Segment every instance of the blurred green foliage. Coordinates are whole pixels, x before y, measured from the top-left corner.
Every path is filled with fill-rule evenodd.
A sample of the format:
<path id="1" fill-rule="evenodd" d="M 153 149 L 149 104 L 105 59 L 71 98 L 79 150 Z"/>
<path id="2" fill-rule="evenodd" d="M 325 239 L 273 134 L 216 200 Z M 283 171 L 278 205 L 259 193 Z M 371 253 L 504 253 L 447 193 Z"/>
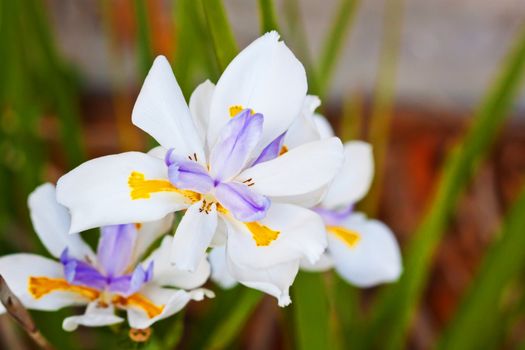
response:
<path id="1" fill-rule="evenodd" d="M 525 73 L 525 31 L 517 39 L 516 46 L 502 66 L 500 76 L 489 88 L 465 137 L 450 155 L 444 167 L 434 200 L 404 253 L 405 271 L 399 283 L 383 288 L 368 310 L 361 309 L 359 291 L 331 273 L 322 274 L 300 273 L 293 287 L 293 303 L 283 317 L 294 324 L 285 330 L 294 339 L 289 342 L 298 349 L 341 348 L 368 348 L 397 349 L 406 347 L 406 335 L 427 279 L 433 254 L 455 211 L 457 202 L 498 133 L 517 96 Z M 35 239 L 15 241 L 11 238 L 20 231 L 30 232 L 26 202 L 27 195 L 43 181 L 52 155 L 66 170 L 85 160 L 84 141 L 80 125 L 78 105 L 80 93 L 78 80 L 74 72 L 58 53 L 43 4 L 40 0 L 1 1 L 0 6 L 0 174 L 0 253 L 19 251 L 23 248 L 43 251 Z M 525 288 L 518 278 L 525 269 L 525 256 L 521 251 L 524 244 L 525 191 L 508 215 L 499 237 L 495 240 L 451 323 L 447 326 L 438 347 L 444 349 L 477 349 L 481 347 L 498 348 L 506 341 L 508 329 L 525 310 Z M 143 346 L 128 341 L 126 326 L 66 333 L 60 329 L 61 319 L 77 310 L 65 310 L 55 313 L 33 312 L 43 333 L 59 349 L 85 348 L 80 338 L 89 335 L 89 348 L 134 348 L 157 349 L 172 348 L 180 344 L 196 349 L 205 348 L 217 349 L 239 347 L 239 336 L 262 298 L 261 293 L 240 286 L 227 291 L 215 289 L 218 295 L 205 312 L 189 322 L 184 313 L 158 324 L 150 342 Z M 177 78 L 187 99 L 194 87 L 196 76 L 204 75 L 215 81 L 239 50 L 222 0 L 179 0 L 171 2 L 175 51 L 171 53 Z M 310 91 L 323 97 L 327 94 L 341 53 L 357 15 L 360 0 L 340 0 L 328 31 L 319 57 L 310 57 L 298 0 L 284 0 L 282 13 L 272 0 L 257 0 L 261 32 L 281 28 L 285 40 L 294 44 L 308 72 Z M 389 113 L 394 101 L 396 65 L 401 31 L 399 22 L 403 12 L 403 0 L 388 0 L 384 39 L 371 124 L 379 130 L 371 139 L 377 149 L 384 151 L 388 135 Z M 146 1 L 135 0 L 132 4 L 136 27 L 138 74 L 144 77 L 155 54 L 150 16 Z M 341 129 L 350 136 L 347 125 L 358 125 L 356 109 L 351 109 Z M 59 145 L 50 146 L 49 124 L 57 126 Z M 377 168 L 381 169 L 385 157 L 379 156 Z M 508 297 L 510 287 L 518 296 Z M 109 6 L 107 2 L 101 1 L 100 7 Z"/>

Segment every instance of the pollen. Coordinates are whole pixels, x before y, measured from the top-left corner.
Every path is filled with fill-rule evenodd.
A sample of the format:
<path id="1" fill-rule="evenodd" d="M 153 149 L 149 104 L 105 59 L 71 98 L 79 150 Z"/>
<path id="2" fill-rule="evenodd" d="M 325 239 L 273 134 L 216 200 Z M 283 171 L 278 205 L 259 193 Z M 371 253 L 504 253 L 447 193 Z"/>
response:
<path id="1" fill-rule="evenodd" d="M 136 171 L 132 171 L 128 179 L 128 184 L 131 190 L 130 195 L 132 200 L 145 199 L 149 199 L 153 193 L 166 192 L 175 192 L 180 194 L 187 198 L 192 203 L 199 201 L 201 196 L 200 194 L 192 191 L 179 189 L 174 186 L 167 180 L 154 179 L 150 180 L 146 180 L 144 174 Z"/>
<path id="2" fill-rule="evenodd" d="M 28 290 L 31 296 L 35 299 L 39 299 L 44 296 L 50 293 L 58 291 L 70 292 L 78 294 L 92 301 L 97 299 L 100 295 L 99 291 L 95 289 L 87 287 L 74 285 L 70 285 L 66 280 L 59 278 L 37 277 L 30 276 L 28 282 Z"/>
<path id="3" fill-rule="evenodd" d="M 348 246 L 353 249 L 358 244 L 361 239 L 361 235 L 358 233 L 352 230 L 339 226 L 327 226 L 327 231 L 333 234 L 334 235 Z"/>
<path id="4" fill-rule="evenodd" d="M 257 246 L 269 246 L 272 242 L 278 238 L 280 231 L 273 230 L 266 226 L 262 225 L 257 222 L 250 222 L 245 224 L 246 226 L 251 233 L 253 238 L 255 241 Z"/>
<path id="5" fill-rule="evenodd" d="M 147 316 L 151 318 L 155 317 L 161 314 L 164 309 L 164 305 L 159 306 L 153 303 L 153 302 L 143 295 L 138 293 L 136 293 L 128 297 L 116 296 L 113 301 L 114 303 L 123 307 L 134 307 L 139 308 L 146 312 Z"/>

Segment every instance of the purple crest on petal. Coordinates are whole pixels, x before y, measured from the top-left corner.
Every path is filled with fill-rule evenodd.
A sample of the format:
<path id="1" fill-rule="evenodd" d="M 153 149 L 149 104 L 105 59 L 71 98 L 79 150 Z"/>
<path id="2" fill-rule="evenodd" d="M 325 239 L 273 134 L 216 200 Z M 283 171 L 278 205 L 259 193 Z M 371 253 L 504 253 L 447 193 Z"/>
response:
<path id="1" fill-rule="evenodd" d="M 262 114 L 251 114 L 251 110 L 245 109 L 230 120 L 222 129 L 218 139 L 211 152 L 210 159 L 210 172 L 212 177 L 219 181 L 229 180 L 243 170 L 251 156 L 252 152 L 259 142 L 262 134 L 263 122 L 264 119 Z"/>
<path id="2" fill-rule="evenodd" d="M 195 191 L 201 193 L 206 193 L 210 191 L 213 186 L 213 181 L 205 167 L 195 161 L 183 158 L 174 154 L 171 148 L 166 155 L 165 162 L 168 167 L 168 177 L 171 183 L 176 187 L 182 189 Z"/>
<path id="3" fill-rule="evenodd" d="M 271 142 L 266 146 L 258 157 L 253 163 L 252 166 L 264 162 L 271 160 L 279 156 L 283 143 L 286 133 L 286 132 L 279 136 Z"/>
<path id="4" fill-rule="evenodd" d="M 324 208 L 320 207 L 316 207 L 312 209 L 321 216 L 325 224 L 329 226 L 338 226 L 347 218 L 353 213 L 353 204 L 342 210 L 331 210 Z"/>
<path id="5" fill-rule="evenodd" d="M 101 234 L 97 250 L 97 255 L 98 261 L 107 277 L 119 276 L 123 274 L 129 267 L 131 263 L 131 259 L 133 252 L 137 235 L 137 230 L 135 224 L 125 224 L 123 225 L 118 225 L 106 226 L 101 228 Z"/>
<path id="6" fill-rule="evenodd" d="M 60 261 L 64 267 L 64 274 L 68 283 L 74 285 L 79 285 L 102 290 L 106 287 L 106 278 L 102 275 L 101 275 L 97 269 L 88 263 L 71 257 L 69 257 L 67 247 L 60 256 Z"/>
<path id="7" fill-rule="evenodd" d="M 128 274 L 110 279 L 108 282 L 108 287 L 109 291 L 123 295 L 128 296 L 135 293 L 139 291 L 143 285 L 151 280 L 153 276 L 153 262 L 151 262 L 145 270 L 140 264 L 136 267 L 132 274 Z"/>
<path id="8" fill-rule="evenodd" d="M 246 184 L 234 182 L 219 183 L 215 189 L 215 195 L 221 205 L 231 212 L 236 219 L 245 222 L 250 222 L 259 220 L 265 217 L 268 209 L 271 203 L 270 199 L 254 191 L 248 186 Z"/>

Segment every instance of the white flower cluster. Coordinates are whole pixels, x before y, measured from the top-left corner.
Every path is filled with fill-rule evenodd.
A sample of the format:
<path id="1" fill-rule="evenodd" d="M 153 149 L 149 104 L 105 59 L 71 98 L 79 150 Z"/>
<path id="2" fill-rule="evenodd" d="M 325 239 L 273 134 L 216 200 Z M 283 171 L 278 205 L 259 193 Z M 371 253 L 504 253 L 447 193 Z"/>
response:
<path id="1" fill-rule="evenodd" d="M 41 310 L 54 310 L 70 305 L 87 305 L 85 314 L 64 319 L 63 329 L 73 330 L 80 326 L 100 326 L 123 322 L 114 310 L 126 310 L 130 327 L 142 329 L 181 310 L 190 301 L 214 296 L 210 290 L 199 288 L 210 278 L 225 289 L 238 283 L 274 296 L 281 307 L 290 304 L 289 290 L 299 270 L 322 271 L 333 267 L 347 282 L 365 287 L 397 279 L 402 271 L 399 249 L 391 230 L 383 224 L 354 211 L 354 206 L 368 191 L 373 175 L 373 159 L 370 144 L 358 141 L 341 144 L 324 118 L 313 113 L 320 103 L 317 97 L 307 95 L 307 81 L 304 68 L 275 32 L 270 32 L 256 40 L 235 57 L 215 85 L 207 80 L 196 88 L 187 104 L 169 64 L 162 55 L 156 58 L 137 99 L 131 121 L 161 144 L 147 153 L 128 152 L 90 160 L 60 178 L 56 188 L 48 183 L 36 189 L 29 198 L 32 223 L 43 244 L 57 261 L 31 254 L 14 254 L 0 258 L 0 272 L 26 307 Z M 78 233 L 99 226 L 102 231 L 96 253 L 82 239 Z M 174 212 L 182 213 L 181 219 L 171 236 Z M 148 256 L 144 256 L 159 239 L 161 245 Z"/>

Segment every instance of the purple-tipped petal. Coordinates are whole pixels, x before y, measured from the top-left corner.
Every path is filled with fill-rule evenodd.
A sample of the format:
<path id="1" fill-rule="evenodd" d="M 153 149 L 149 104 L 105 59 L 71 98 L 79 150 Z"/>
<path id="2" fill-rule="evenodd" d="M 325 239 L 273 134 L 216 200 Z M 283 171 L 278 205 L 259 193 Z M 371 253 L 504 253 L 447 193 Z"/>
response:
<path id="1" fill-rule="evenodd" d="M 137 230 L 135 224 L 126 224 L 122 225 L 118 225 L 106 226 L 101 228 L 101 234 L 97 250 L 98 261 L 105 273 L 109 277 L 120 276 L 127 270 L 132 262 L 131 259 L 137 235 Z"/>
<path id="2" fill-rule="evenodd" d="M 241 183 L 229 182 L 227 183 L 219 183 L 215 189 L 215 195 L 221 205 L 231 212 L 236 219 L 245 222 L 250 222 L 259 220 L 265 217 L 267 211 L 271 203 L 268 198 L 250 189 L 250 187 Z"/>
<path id="3" fill-rule="evenodd" d="M 263 122 L 264 119 L 262 114 L 251 114 L 250 109 L 245 109 L 229 121 L 222 130 L 216 143 L 211 152 L 210 159 L 210 173 L 213 178 L 219 181 L 224 181 L 229 179 L 236 175 L 243 169 L 250 158 L 252 152 L 259 142 L 262 134 Z"/>
<path id="4" fill-rule="evenodd" d="M 153 274 L 153 262 L 151 262 L 145 270 L 140 264 L 136 267 L 132 274 L 129 274 L 110 279 L 108 288 L 110 292 L 118 293 L 122 295 L 127 296 L 131 295 L 139 291 L 145 283 L 149 282 L 152 278 Z"/>
<path id="5" fill-rule="evenodd" d="M 168 167 L 168 177 L 171 183 L 176 187 L 180 189 L 195 191 L 201 193 L 206 193 L 210 191 L 213 186 L 213 180 L 209 175 L 207 169 L 203 166 L 195 161 L 183 158 L 174 154 L 171 148 L 166 155 L 165 162 Z"/>
<path id="6" fill-rule="evenodd" d="M 265 147 L 258 157 L 253 163 L 252 166 L 256 165 L 256 164 L 268 161 L 273 159 L 279 156 L 283 143 L 286 133 L 287 132 L 285 132 L 272 141 L 272 142 Z"/>
<path id="7" fill-rule="evenodd" d="M 60 260 L 64 267 L 64 274 L 68 283 L 74 285 L 79 285 L 102 290 L 106 287 L 106 278 L 102 275 L 101 275 L 97 269 L 86 262 L 73 258 L 68 255 L 68 249 L 66 248 L 61 255 Z"/>
<path id="8" fill-rule="evenodd" d="M 338 226 L 353 213 L 353 204 L 342 210 L 332 210 L 321 207 L 316 207 L 311 209 L 321 216 L 325 224 L 329 226 Z"/>

